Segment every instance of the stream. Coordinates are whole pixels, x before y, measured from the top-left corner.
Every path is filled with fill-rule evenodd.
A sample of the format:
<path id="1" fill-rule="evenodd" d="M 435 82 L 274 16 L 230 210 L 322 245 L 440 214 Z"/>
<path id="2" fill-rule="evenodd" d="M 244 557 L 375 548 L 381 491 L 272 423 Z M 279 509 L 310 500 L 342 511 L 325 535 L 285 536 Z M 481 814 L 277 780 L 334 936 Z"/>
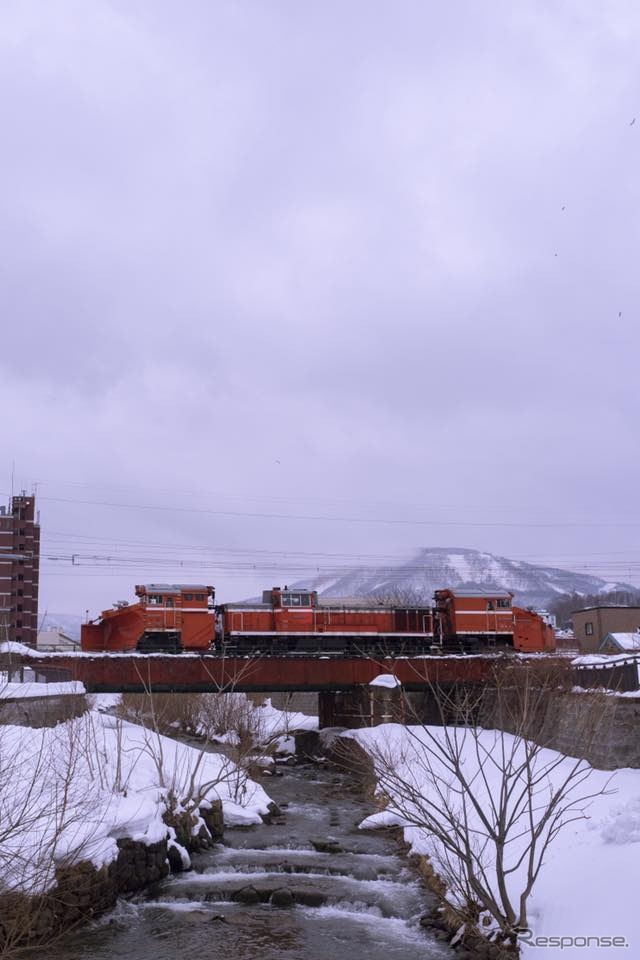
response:
<path id="1" fill-rule="evenodd" d="M 454 957 L 454 952 L 419 925 L 419 918 L 436 903 L 398 851 L 395 841 L 385 831 L 359 831 L 356 825 L 374 809 L 362 798 L 352 777 L 330 764 L 277 767 L 284 775 L 265 779 L 265 788 L 282 812 L 263 826 L 225 828 L 224 843 L 193 857 L 194 870 L 168 878 L 129 900 L 121 900 L 113 911 L 36 955 L 49 960 L 201 960 L 219 957 L 228 960 L 394 960 Z"/>

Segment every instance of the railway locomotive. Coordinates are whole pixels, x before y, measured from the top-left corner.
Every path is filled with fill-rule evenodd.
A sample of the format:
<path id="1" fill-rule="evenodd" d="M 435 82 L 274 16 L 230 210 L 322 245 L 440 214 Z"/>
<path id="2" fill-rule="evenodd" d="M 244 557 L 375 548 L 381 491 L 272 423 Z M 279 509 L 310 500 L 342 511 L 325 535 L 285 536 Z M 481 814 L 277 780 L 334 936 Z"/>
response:
<path id="1" fill-rule="evenodd" d="M 81 628 L 82 651 L 165 653 L 189 652 L 222 656 L 293 656 L 297 655 L 352 656 L 408 656 L 429 653 L 472 653 L 498 648 L 530 653 L 555 650 L 555 632 L 537 613 L 512 605 L 513 595 L 506 591 L 436 590 L 432 605 L 380 601 L 370 598 L 320 598 L 315 591 L 275 587 L 263 592 L 262 600 L 214 605 L 214 587 L 199 585 L 148 584 L 136 586 L 137 604 L 120 603 Z"/>

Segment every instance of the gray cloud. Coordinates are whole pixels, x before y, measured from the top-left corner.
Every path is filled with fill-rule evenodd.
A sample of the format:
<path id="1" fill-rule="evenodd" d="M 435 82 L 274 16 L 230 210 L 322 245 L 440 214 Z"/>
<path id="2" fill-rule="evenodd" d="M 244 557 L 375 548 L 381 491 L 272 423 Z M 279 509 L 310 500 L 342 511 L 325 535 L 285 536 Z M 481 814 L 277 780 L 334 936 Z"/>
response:
<path id="1" fill-rule="evenodd" d="M 345 513 L 323 501 L 347 501 L 349 516 L 528 521 L 637 519 L 638 456 L 635 443 L 640 119 L 638 48 L 640 16 L 634 3 L 425 4 L 190 3 L 23 0 L 5 4 L 0 15 L 0 119 L 3 135 L 0 247 L 0 306 L 3 322 L 0 404 L 21 414 L 4 425 L 3 477 L 15 458 L 20 483 L 39 480 L 44 529 L 106 538 L 262 549 L 401 553 L 423 544 L 462 543 L 508 553 L 554 556 L 636 549 L 634 528 L 397 527 L 229 518 L 63 503 L 49 497 L 272 510 L 277 501 L 294 514 L 301 499 L 316 513 Z M 109 602 L 112 585 L 125 595 L 138 574 L 90 569 L 91 580 L 50 562 L 43 583 L 45 603 L 77 609 Z M 226 578 L 220 571 L 222 590 L 242 592 L 264 577 Z"/>

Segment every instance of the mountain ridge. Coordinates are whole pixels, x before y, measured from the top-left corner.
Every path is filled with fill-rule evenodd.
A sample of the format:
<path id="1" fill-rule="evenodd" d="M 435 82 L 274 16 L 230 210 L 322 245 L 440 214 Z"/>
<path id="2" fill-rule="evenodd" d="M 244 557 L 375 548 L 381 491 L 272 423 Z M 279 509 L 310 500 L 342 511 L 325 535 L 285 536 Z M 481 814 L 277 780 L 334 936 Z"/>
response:
<path id="1" fill-rule="evenodd" d="M 627 583 L 607 580 L 598 576 L 509 558 L 476 549 L 460 547 L 435 547 L 420 549 L 414 558 L 395 567 L 354 567 L 336 576 L 319 576 L 310 580 L 301 580 L 291 586 L 317 590 L 320 595 L 329 596 L 396 595 L 404 593 L 430 600 L 435 590 L 447 587 L 461 589 L 506 589 L 513 593 L 515 601 L 518 605 L 544 608 L 560 597 L 575 594 L 587 596 L 619 590 L 637 593 L 639 588 Z"/>

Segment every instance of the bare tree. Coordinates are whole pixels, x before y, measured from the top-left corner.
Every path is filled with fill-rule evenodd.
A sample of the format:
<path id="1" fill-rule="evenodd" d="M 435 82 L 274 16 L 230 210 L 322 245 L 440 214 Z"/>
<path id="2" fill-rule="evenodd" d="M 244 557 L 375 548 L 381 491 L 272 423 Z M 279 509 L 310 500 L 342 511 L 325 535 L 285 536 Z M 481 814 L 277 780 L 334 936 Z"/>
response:
<path id="1" fill-rule="evenodd" d="M 552 669 L 546 676 L 524 668 L 495 674 L 492 683 L 478 691 L 429 687 L 440 715 L 440 725 L 431 726 L 417 721 L 407 726 L 387 728 L 386 740 L 381 731 L 365 740 L 373 761 L 378 788 L 389 810 L 403 825 L 418 828 L 429 852 L 429 861 L 444 902 L 461 924 L 490 933 L 497 942 L 515 944 L 517 933 L 528 926 L 527 905 L 550 846 L 568 823 L 585 818 L 590 801 L 607 790 L 590 786 L 591 767 L 584 759 L 568 757 L 548 749 L 540 737 L 541 717 L 559 682 Z M 584 735 L 593 735 L 602 716 L 590 716 Z M 411 713 L 412 705 L 407 699 L 405 710 Z"/>
<path id="2" fill-rule="evenodd" d="M 99 815 L 98 786 L 83 774 L 83 717 L 59 725 L 53 729 L 33 729 L 0 725 L 0 957 L 8 957 L 23 944 L 49 942 L 55 934 L 49 921 L 42 922 L 47 911 L 51 915 L 50 904 L 59 865 L 69 867 L 83 860 Z"/>

